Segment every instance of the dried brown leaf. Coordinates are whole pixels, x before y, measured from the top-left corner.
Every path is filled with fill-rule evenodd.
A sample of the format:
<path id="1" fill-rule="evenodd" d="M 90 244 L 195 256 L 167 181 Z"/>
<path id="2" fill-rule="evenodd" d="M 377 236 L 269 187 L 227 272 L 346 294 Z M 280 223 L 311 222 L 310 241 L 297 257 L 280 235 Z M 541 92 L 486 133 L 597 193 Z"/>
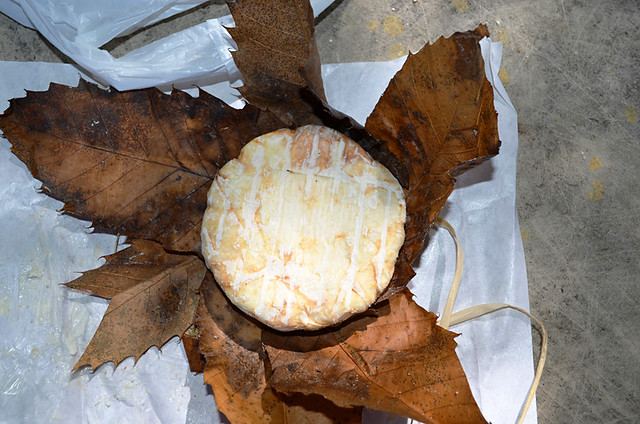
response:
<path id="1" fill-rule="evenodd" d="M 197 291 L 207 271 L 204 264 L 197 256 L 169 254 L 156 242 L 134 240 L 129 248 L 106 257 L 106 264 L 95 270 L 89 271 L 79 278 L 67 284 L 71 288 L 88 292 L 111 300 L 96 332 L 74 369 L 87 364 L 94 369 L 106 362 L 112 362 L 116 365 L 127 357 L 132 356 L 137 359 L 152 346 L 160 347 L 174 336 L 181 336 L 192 325 L 199 297 Z"/>
<path id="2" fill-rule="evenodd" d="M 296 126 L 318 122 L 301 93 L 301 89 L 309 88 L 324 99 L 324 92 L 321 74 L 321 66 L 315 38 L 313 11 L 308 0 L 228 0 L 227 3 L 235 22 L 235 28 L 229 28 L 230 33 L 239 48 L 233 54 L 233 58 L 243 77 L 244 86 L 239 89 L 242 94 L 251 104 L 273 112 L 289 125 Z"/>
<path id="3" fill-rule="evenodd" d="M 453 34 L 449 39 L 441 37 L 432 45 L 427 45 L 415 55 L 410 55 L 402 68 L 394 77 L 364 126 L 375 138 L 386 141 L 388 148 L 408 170 L 408 185 L 405 190 L 407 207 L 406 238 L 398 259 L 392 283 L 380 299 L 387 298 L 405 286 L 414 274 L 410 266 L 426 245 L 428 231 L 453 189 L 456 175 L 498 153 L 500 142 L 498 138 L 497 117 L 493 104 L 493 90 L 484 73 L 484 65 L 479 42 L 488 32 L 484 25 L 473 31 Z"/>
<path id="4" fill-rule="evenodd" d="M 202 90 L 196 99 L 181 91 L 166 95 L 155 89 L 122 92 L 102 90 L 82 80 L 77 88 L 52 84 L 47 92 L 28 92 L 26 97 L 12 100 L 8 111 L 0 116 L 0 128 L 12 144 L 12 150 L 28 167 L 34 177 L 42 181 L 42 190 L 65 203 L 63 211 L 77 217 L 91 219 L 96 230 L 160 241 L 167 250 L 200 252 L 200 224 L 206 205 L 206 195 L 211 182 L 220 167 L 237 156 L 243 145 L 257 136 L 284 126 L 275 116 L 248 105 L 243 110 L 235 110 Z"/>
<path id="5" fill-rule="evenodd" d="M 341 407 L 359 406 L 396 413 L 429 423 L 481 423 L 485 421 L 473 398 L 463 370 L 455 352 L 455 334 L 435 325 L 436 316 L 420 308 L 412 299 L 412 295 L 405 289 L 371 311 L 379 315 L 359 317 L 336 329 L 315 334 L 302 332 L 294 335 L 264 331 L 263 337 L 271 370 L 269 382 L 276 390 L 286 393 L 320 394 Z"/>
<path id="6" fill-rule="evenodd" d="M 196 324 L 198 328 L 200 351 L 206 359 L 204 375 L 205 383 L 212 386 L 218 409 L 233 423 L 249 422 L 254 423 L 279 423 L 283 422 L 304 423 L 361 422 L 361 408 L 340 408 L 318 396 L 299 396 L 283 397 L 273 391 L 266 381 L 263 349 L 261 341 L 262 325 L 249 318 L 230 303 L 208 272 L 207 280 L 201 289 L 202 296 L 198 310 Z"/>
<path id="7" fill-rule="evenodd" d="M 201 299 L 197 314 L 196 325 L 198 329 L 200 351 L 206 359 L 204 375 L 205 383 L 212 386 L 218 409 L 232 422 L 237 422 L 243 416 L 247 422 L 265 422 L 262 417 L 269 416 L 269 408 L 263 409 L 262 399 L 266 386 L 264 375 L 264 364 L 262 359 L 261 332 L 260 328 L 230 304 L 213 279 L 211 274 L 207 273 L 206 281 L 201 288 Z"/>

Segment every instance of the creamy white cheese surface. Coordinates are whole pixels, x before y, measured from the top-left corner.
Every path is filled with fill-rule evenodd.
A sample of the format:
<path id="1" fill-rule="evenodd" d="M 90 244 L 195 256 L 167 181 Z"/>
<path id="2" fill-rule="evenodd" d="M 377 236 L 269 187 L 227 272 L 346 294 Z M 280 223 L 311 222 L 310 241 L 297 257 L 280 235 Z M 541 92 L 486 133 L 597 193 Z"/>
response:
<path id="1" fill-rule="evenodd" d="M 338 323 L 352 315 L 366 310 L 386 287 L 391 279 L 396 258 L 404 240 L 405 204 L 401 186 L 386 168 L 373 160 L 360 146 L 340 133 L 326 127 L 306 126 L 295 131 L 283 129 L 256 138 L 245 146 L 238 158 L 227 163 L 219 172 L 210 190 L 202 228 L 203 256 L 217 281 L 234 304 L 267 325 L 280 330 L 315 329 Z"/>

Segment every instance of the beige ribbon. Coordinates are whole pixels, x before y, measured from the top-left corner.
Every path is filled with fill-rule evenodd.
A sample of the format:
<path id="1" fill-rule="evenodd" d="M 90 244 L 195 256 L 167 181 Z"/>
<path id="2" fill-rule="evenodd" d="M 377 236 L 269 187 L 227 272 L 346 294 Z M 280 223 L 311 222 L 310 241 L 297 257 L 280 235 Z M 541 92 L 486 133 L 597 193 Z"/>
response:
<path id="1" fill-rule="evenodd" d="M 528 392 L 526 399 L 516 422 L 516 424 L 522 424 L 532 402 L 541 378 L 547 354 L 548 335 L 546 329 L 541 321 L 522 308 L 502 303 L 490 303 L 473 306 L 452 314 L 454 304 L 461 282 L 464 259 L 464 254 L 454 229 L 449 222 L 439 216 L 436 220 L 436 225 L 447 230 L 451 235 L 455 241 L 457 257 L 455 273 L 442 316 L 438 319 L 437 324 L 446 329 L 451 326 L 465 322 L 502 309 L 513 309 L 527 315 L 530 319 L 534 320 L 541 330 L 542 334 L 540 357 L 537 366 L 533 382 Z"/>

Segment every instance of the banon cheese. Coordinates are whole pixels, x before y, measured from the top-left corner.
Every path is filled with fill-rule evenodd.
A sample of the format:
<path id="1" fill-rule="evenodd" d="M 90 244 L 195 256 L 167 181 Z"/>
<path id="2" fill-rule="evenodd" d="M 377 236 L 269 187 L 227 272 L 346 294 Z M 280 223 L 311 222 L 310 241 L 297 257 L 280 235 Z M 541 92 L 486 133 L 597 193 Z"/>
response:
<path id="1" fill-rule="evenodd" d="M 221 168 L 208 193 L 208 206 L 203 219 L 202 234 L 203 255 L 216 280 L 233 303 L 251 316 L 278 330 L 316 329 L 336 324 L 357 313 L 365 311 L 389 284 L 399 250 L 404 241 L 405 205 L 403 191 L 398 182 L 386 168 L 373 160 L 358 144 L 336 131 L 325 127 L 309 125 L 294 130 L 284 129 L 263 135 L 245 145 L 238 158 L 230 161 Z"/>

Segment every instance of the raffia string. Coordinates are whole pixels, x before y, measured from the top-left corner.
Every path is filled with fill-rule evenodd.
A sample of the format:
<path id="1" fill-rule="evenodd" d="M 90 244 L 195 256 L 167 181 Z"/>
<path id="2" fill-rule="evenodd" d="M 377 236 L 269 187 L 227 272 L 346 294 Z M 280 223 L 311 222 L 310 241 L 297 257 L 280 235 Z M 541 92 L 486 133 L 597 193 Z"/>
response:
<path id="1" fill-rule="evenodd" d="M 451 224 L 441 217 L 436 217 L 436 225 L 447 230 L 451 235 L 455 241 L 457 257 L 455 273 L 442 316 L 438 319 L 437 324 L 446 329 L 450 326 L 462 323 L 499 310 L 508 308 L 516 310 L 526 315 L 535 322 L 540 327 L 542 334 L 540 357 L 537 366 L 533 382 L 528 392 L 526 399 L 516 422 L 516 424 L 521 424 L 524 420 L 531 404 L 538 387 L 546 359 L 548 338 L 546 329 L 542 322 L 522 308 L 502 303 L 490 303 L 473 306 L 452 314 L 453 307 L 458 291 L 461 282 L 464 259 L 463 251 L 458 239 L 455 231 Z"/>
<path id="2" fill-rule="evenodd" d="M 451 235 L 455 242 L 457 259 L 455 272 L 452 283 L 445 305 L 443 313 L 439 320 L 438 324 L 443 328 L 448 329 L 450 325 L 455 325 L 450 322 L 451 320 L 453 308 L 460 284 L 461 284 L 463 266 L 464 264 L 464 254 L 461 246 L 458 240 L 456 232 L 449 222 L 440 217 L 436 217 L 436 225 L 446 229 Z"/>

